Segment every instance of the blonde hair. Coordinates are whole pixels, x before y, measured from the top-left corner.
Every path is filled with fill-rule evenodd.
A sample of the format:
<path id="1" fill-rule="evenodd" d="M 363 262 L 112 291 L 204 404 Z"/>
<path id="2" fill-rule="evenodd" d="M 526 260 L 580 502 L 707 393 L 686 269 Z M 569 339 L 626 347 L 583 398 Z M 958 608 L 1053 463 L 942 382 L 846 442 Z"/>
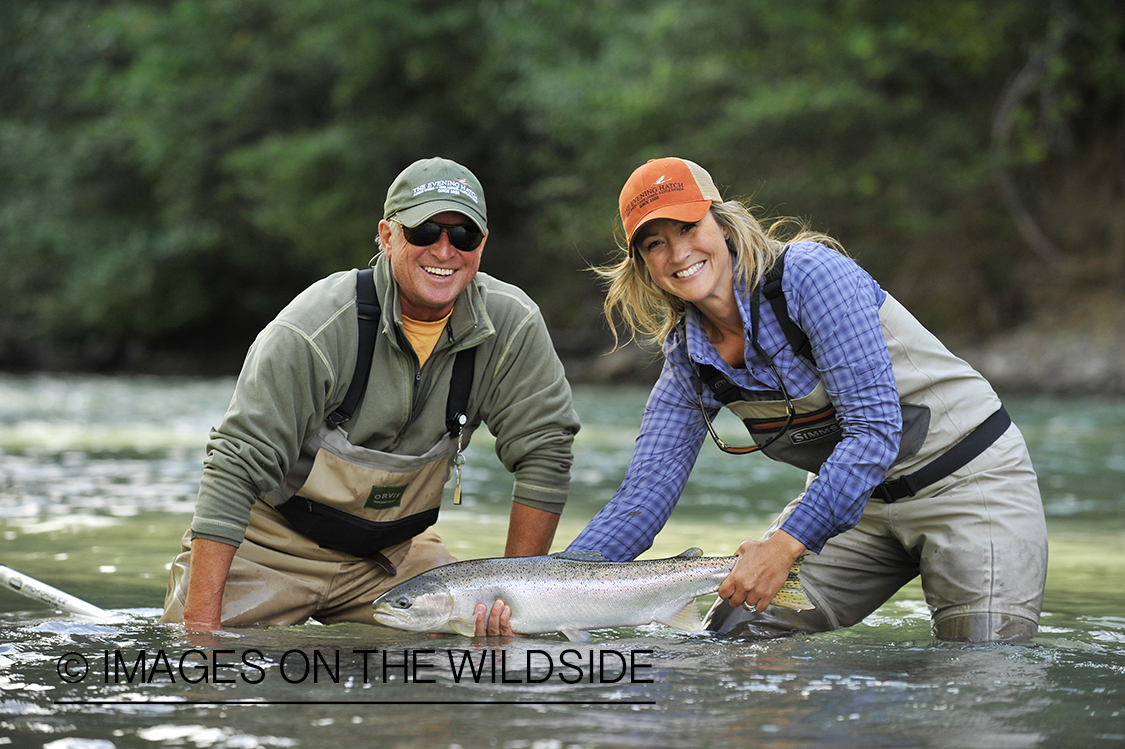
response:
<path id="1" fill-rule="evenodd" d="M 684 316 L 685 302 L 655 284 L 639 251 L 630 254 L 622 231 L 618 231 L 618 260 L 607 265 L 592 267 L 592 271 L 605 281 L 606 293 L 603 311 L 613 330 L 616 350 L 621 344 L 614 321 L 617 316 L 629 331 L 629 339 L 641 343 L 654 343 L 660 347 Z M 837 240 L 824 234 L 812 231 L 800 220 L 785 217 L 771 220 L 766 228 L 753 216 L 749 207 L 741 201 L 712 202 L 710 211 L 729 239 L 727 244 L 734 256 L 734 271 L 737 282 L 754 289 L 789 244 L 804 241 L 817 242 L 844 254 L 845 250 Z"/>

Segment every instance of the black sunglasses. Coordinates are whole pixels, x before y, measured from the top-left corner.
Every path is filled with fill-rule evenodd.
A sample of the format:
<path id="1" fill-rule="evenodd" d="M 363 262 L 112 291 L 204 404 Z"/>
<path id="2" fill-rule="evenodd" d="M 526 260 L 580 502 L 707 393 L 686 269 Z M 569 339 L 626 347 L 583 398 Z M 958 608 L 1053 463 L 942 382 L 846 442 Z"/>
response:
<path id="1" fill-rule="evenodd" d="M 447 234 L 450 244 L 458 250 L 464 252 L 471 252 L 477 249 L 483 239 L 484 235 L 476 225 L 446 224 L 430 221 L 426 221 L 415 227 L 408 227 L 397 219 L 393 219 L 402 226 L 404 236 L 411 245 L 422 247 L 430 246 L 438 242 L 444 230 Z"/>
<path id="2" fill-rule="evenodd" d="M 780 429 L 776 432 L 763 443 L 746 446 L 737 446 L 729 445 L 719 437 L 708 415 L 702 396 L 702 379 L 697 376 L 696 383 L 698 403 L 708 431 L 716 446 L 722 451 L 729 454 L 742 455 L 754 453 L 765 449 L 786 433 L 792 424 L 795 416 L 795 407 L 782 379 L 771 360 L 767 356 L 767 363 L 778 383 L 780 391 L 786 403 L 787 414 L 784 423 L 780 425 Z"/>

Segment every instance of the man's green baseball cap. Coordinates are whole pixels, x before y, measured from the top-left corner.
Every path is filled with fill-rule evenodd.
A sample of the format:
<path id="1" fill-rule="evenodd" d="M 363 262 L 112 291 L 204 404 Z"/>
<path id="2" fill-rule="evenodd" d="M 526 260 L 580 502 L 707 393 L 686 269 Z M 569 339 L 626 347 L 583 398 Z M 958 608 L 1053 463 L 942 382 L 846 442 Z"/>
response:
<path id="1" fill-rule="evenodd" d="M 405 226 L 415 227 L 440 212 L 455 211 L 464 214 L 474 221 L 483 233 L 487 234 L 487 215 L 484 192 L 478 180 L 469 169 L 451 160 L 436 157 L 416 161 L 399 174 L 388 190 L 384 211 L 384 219 L 395 218 Z"/>

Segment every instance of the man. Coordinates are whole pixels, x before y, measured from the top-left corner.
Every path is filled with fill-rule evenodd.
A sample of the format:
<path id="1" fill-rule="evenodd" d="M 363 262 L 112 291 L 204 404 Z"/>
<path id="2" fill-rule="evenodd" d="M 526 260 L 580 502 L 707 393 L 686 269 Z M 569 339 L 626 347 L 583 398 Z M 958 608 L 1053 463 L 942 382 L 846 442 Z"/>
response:
<path id="1" fill-rule="evenodd" d="M 249 351 L 226 416 L 210 437 L 195 515 L 172 569 L 163 620 L 203 631 L 224 626 L 289 625 L 313 618 L 326 623 L 353 621 L 373 623 L 371 604 L 378 595 L 414 575 L 453 560 L 432 528 L 452 462 L 458 502 L 461 454 L 474 428 L 484 421 L 496 436 L 496 454 L 515 477 L 506 556 L 547 554 L 568 492 L 573 438 L 579 427 L 569 387 L 537 306 L 519 289 L 477 272 L 488 232 L 484 191 L 471 171 L 449 160 L 435 158 L 417 161 L 401 173 L 388 189 L 373 272 L 339 272 L 314 284 L 291 303 L 259 335 Z M 478 607 L 477 634 L 506 634 L 509 611 L 499 600 L 490 613 Z"/>

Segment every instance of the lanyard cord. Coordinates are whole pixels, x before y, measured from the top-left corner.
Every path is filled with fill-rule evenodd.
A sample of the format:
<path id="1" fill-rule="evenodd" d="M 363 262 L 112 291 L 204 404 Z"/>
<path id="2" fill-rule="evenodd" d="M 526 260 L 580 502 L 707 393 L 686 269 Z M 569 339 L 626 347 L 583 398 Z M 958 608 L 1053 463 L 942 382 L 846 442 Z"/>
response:
<path id="1" fill-rule="evenodd" d="M 696 377 L 696 389 L 698 404 L 708 432 L 719 449 L 724 452 L 732 454 L 748 454 L 763 450 L 787 432 L 795 416 L 795 407 L 782 379 L 772 359 L 759 343 L 757 336 L 760 314 L 759 305 L 760 301 L 757 289 L 751 298 L 751 343 L 755 350 L 764 360 L 776 379 L 781 393 L 786 402 L 787 414 L 785 424 L 763 443 L 744 447 L 729 445 L 720 438 L 715 430 L 703 401 L 703 377 L 698 371 Z M 724 389 L 735 389 L 738 387 L 724 376 L 713 370 L 725 383 Z M 712 382 L 712 389 L 716 386 Z"/>

